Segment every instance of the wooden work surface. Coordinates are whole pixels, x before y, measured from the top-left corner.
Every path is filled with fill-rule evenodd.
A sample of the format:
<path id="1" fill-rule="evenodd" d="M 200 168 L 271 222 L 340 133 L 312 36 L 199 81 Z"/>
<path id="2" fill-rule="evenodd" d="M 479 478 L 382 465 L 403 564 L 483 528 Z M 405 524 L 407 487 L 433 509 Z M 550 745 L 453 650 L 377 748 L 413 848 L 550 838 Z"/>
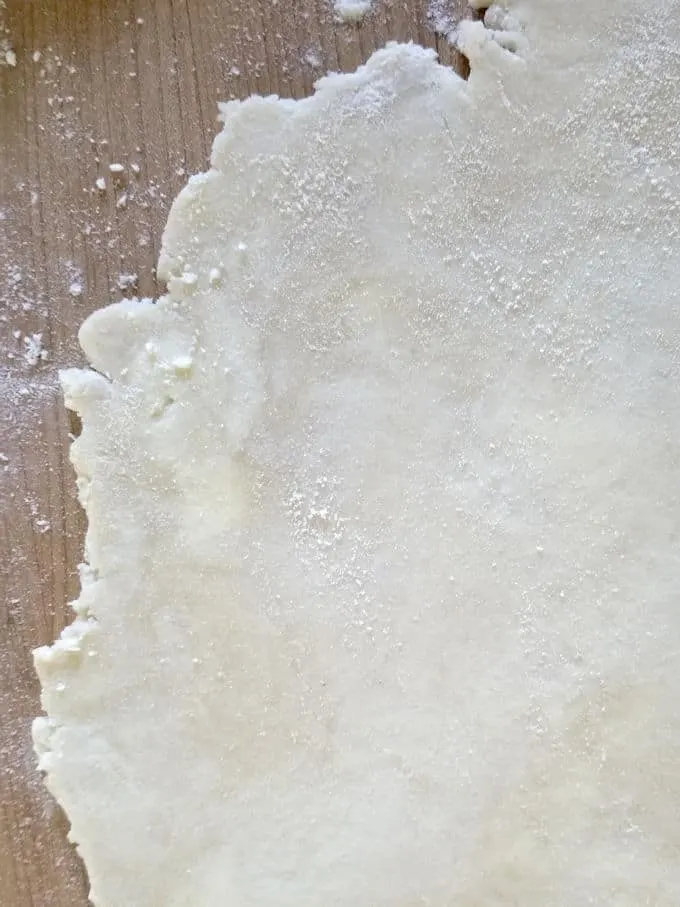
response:
<path id="1" fill-rule="evenodd" d="M 352 70 L 387 40 L 412 40 L 438 48 L 442 60 L 461 69 L 466 63 L 432 29 L 425 0 L 375 0 L 373 12 L 359 26 L 337 24 L 329 0 L 6 0 L 0 3 L 0 24 L 9 45 L 0 45 L 0 57 L 12 46 L 17 66 L 0 65 L 0 505 L 2 511 L 0 622 L 0 904 L 4 907 L 79 907 L 88 904 L 86 875 L 67 838 L 68 822 L 47 793 L 36 770 L 30 735 L 31 720 L 40 711 L 38 683 L 32 668 L 31 649 L 52 641 L 71 617 L 68 602 L 78 595 L 77 565 L 81 556 L 85 519 L 76 502 L 74 479 L 68 460 L 69 432 L 78 429 L 63 407 L 57 380 L 58 368 L 84 363 L 77 342 L 77 328 L 91 311 L 124 295 L 157 295 L 154 266 L 169 205 L 189 174 L 205 169 L 216 124 L 217 101 L 257 93 L 299 97 L 311 92 L 314 80 L 327 71 Z M 438 0 L 432 7 L 456 20 L 465 14 L 465 0 Z M 125 166 L 122 178 L 111 175 L 111 163 Z"/>

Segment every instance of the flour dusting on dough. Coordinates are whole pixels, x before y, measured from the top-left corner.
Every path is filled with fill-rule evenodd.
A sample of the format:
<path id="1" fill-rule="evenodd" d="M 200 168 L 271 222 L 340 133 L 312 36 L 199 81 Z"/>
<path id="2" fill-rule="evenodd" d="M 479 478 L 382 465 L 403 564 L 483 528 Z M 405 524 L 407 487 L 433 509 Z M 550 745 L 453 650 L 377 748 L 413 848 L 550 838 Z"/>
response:
<path id="1" fill-rule="evenodd" d="M 89 522 L 76 618 L 52 647 L 35 652 L 46 716 L 34 722 L 35 745 L 50 788 L 65 807 L 91 879 L 93 904 L 143 907 L 228 904 L 270 907 L 461 905 L 556 907 L 595 905 L 678 907 L 677 842 L 680 838 L 680 715 L 678 580 L 680 317 L 676 299 L 680 268 L 672 243 L 678 232 L 680 95 L 669 83 L 680 39 L 677 5 L 621 0 L 616 14 L 585 1 L 527 0 L 460 26 L 456 39 L 471 63 L 465 82 L 421 47 L 390 44 L 355 73 L 322 78 L 312 98 L 297 102 L 262 97 L 225 105 L 208 172 L 191 178 L 170 211 L 158 271 L 169 290 L 158 302 L 129 298 L 92 315 L 79 333 L 92 368 L 62 374 L 66 402 L 83 420 L 71 453 Z"/>

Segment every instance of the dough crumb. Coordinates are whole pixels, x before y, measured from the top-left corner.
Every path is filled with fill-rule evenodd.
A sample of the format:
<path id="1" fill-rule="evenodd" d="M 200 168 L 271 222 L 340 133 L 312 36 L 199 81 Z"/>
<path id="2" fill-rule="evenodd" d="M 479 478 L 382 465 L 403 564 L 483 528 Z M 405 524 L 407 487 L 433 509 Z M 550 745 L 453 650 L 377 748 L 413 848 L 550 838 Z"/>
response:
<path id="1" fill-rule="evenodd" d="M 8 36 L 9 32 L 9 28 L 4 25 L 4 22 L 0 21 L 0 32 L 6 33 L 0 39 L 0 65 L 4 65 L 16 67 L 17 63 L 17 59 L 10 40 Z M 0 3 L 0 10 L 4 9 L 5 3 Z"/>
<path id="2" fill-rule="evenodd" d="M 100 192 L 104 192 L 106 189 L 106 182 L 104 177 L 98 177 L 95 181 L 95 186 Z"/>
<path id="3" fill-rule="evenodd" d="M 135 273 L 120 273 L 117 279 L 117 285 L 120 290 L 123 291 L 129 290 L 135 288 L 138 282 L 138 275 Z"/>
<path id="4" fill-rule="evenodd" d="M 343 23 L 356 23 L 362 20 L 371 8 L 372 3 L 371 0 L 335 0 L 334 5 L 334 9 L 338 20 Z"/>

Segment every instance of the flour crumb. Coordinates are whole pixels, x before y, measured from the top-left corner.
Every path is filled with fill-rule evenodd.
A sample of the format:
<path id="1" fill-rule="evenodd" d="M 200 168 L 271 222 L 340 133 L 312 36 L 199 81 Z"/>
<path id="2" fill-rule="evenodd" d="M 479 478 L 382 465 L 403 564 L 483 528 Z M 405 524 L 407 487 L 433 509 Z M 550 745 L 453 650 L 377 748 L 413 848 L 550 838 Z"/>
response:
<path id="1" fill-rule="evenodd" d="M 48 359 L 48 351 L 42 347 L 42 333 L 34 333 L 23 337 L 24 349 L 24 358 L 27 364 L 31 367 L 37 366 L 38 362 Z"/>
<path id="2" fill-rule="evenodd" d="M 82 284 L 78 281 L 73 281 L 69 287 L 69 294 L 73 297 L 79 297 L 83 294 L 83 289 Z"/>
<path id="3" fill-rule="evenodd" d="M 111 174 L 120 175 L 124 173 L 125 169 L 124 165 L 115 162 L 110 164 L 108 168 Z"/>
<path id="4" fill-rule="evenodd" d="M 321 68 L 322 64 L 320 57 L 316 50 L 310 47 L 303 56 L 303 62 L 310 67 L 314 69 L 318 69 Z"/>
<path id="5" fill-rule="evenodd" d="M 42 54 L 40 50 L 37 50 L 33 52 L 32 57 L 33 62 L 38 63 L 41 59 Z"/>
<path id="6" fill-rule="evenodd" d="M 104 192 L 106 189 L 106 181 L 104 177 L 98 177 L 95 181 L 95 186 L 100 192 Z"/>
<path id="7" fill-rule="evenodd" d="M 372 0 L 335 0 L 334 5 L 334 9 L 338 20 L 343 23 L 354 23 L 358 22 L 364 18 L 371 8 Z"/>

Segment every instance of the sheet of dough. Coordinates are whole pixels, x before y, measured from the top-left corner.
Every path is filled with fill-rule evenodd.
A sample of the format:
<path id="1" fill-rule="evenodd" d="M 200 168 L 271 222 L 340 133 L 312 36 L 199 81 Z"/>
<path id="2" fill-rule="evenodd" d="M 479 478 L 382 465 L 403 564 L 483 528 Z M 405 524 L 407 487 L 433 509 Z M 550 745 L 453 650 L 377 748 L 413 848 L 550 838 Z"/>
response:
<path id="1" fill-rule="evenodd" d="M 52 647 L 35 653 L 47 716 L 35 722 L 35 741 L 48 785 L 67 811 L 99 907 L 676 907 L 680 902 L 679 442 L 680 4 L 639 0 L 605 4 L 527 0 L 486 18 L 505 32 L 468 22 L 459 38 L 473 65 L 467 84 L 418 46 L 389 45 L 357 73 L 322 79 L 313 98 L 298 102 L 256 98 L 226 105 L 209 172 L 193 178 L 172 206 L 159 267 L 170 292 L 155 305 L 125 301 L 93 314 L 80 333 L 94 371 L 66 371 L 65 398 L 85 424 L 71 451 L 89 524 L 77 620 Z"/>

